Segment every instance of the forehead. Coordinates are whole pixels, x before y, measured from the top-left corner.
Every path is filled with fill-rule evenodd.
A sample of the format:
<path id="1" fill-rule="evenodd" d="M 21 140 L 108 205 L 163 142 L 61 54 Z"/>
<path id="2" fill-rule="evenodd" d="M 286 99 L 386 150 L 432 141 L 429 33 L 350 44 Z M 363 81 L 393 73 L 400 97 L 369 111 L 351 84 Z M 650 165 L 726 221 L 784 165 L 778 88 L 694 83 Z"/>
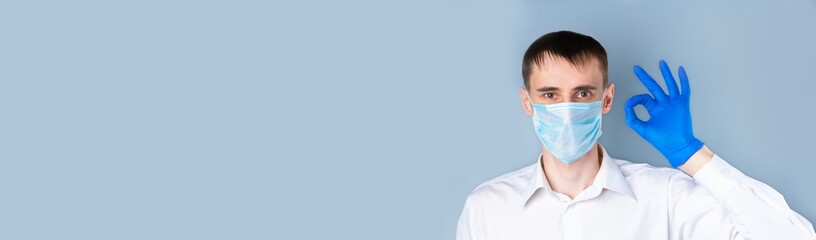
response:
<path id="1" fill-rule="evenodd" d="M 581 65 L 574 65 L 565 59 L 558 57 L 544 57 L 542 63 L 531 66 L 530 79 L 530 85 L 531 89 L 536 89 L 542 87 L 557 87 L 561 89 L 569 89 L 575 86 L 586 85 L 595 85 L 599 87 L 603 85 L 603 75 L 598 60 L 593 58 Z"/>

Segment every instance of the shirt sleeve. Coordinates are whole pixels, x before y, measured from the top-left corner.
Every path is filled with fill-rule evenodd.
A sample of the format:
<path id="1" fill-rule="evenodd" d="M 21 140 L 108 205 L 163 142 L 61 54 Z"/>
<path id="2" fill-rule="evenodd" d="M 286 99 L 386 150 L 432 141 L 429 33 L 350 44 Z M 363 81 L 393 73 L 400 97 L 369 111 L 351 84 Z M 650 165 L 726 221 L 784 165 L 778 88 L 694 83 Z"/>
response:
<path id="1" fill-rule="evenodd" d="M 789 207 L 781 194 L 769 186 L 745 175 L 715 154 L 710 162 L 700 169 L 692 178 L 685 174 L 676 174 L 669 179 L 669 197 L 672 239 L 790 239 L 815 240 L 816 236 L 812 224 Z"/>
<path id="2" fill-rule="evenodd" d="M 477 203 L 473 194 L 471 193 L 465 202 L 464 207 L 460 215 L 457 226 L 456 236 L 456 240 L 485 240 L 484 235 L 481 228 L 482 224 L 481 218 L 481 214 L 478 213 L 479 207 Z"/>

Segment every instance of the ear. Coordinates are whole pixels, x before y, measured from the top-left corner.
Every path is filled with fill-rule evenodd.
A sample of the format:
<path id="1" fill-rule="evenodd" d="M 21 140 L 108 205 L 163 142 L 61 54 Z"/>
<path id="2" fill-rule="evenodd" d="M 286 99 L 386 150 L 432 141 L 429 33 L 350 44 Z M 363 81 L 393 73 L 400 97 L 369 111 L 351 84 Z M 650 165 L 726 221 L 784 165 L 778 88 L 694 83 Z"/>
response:
<path id="1" fill-rule="evenodd" d="M 529 97 L 525 88 L 520 87 L 519 90 L 519 95 L 522 106 L 524 111 L 528 116 L 532 115 L 533 108 L 531 104 L 531 99 L 529 99 Z"/>
<path id="2" fill-rule="evenodd" d="M 606 88 L 603 101 L 602 104 L 602 113 L 607 114 L 611 109 L 614 97 L 615 90 L 615 86 L 613 83 L 609 83 L 609 86 Z"/>

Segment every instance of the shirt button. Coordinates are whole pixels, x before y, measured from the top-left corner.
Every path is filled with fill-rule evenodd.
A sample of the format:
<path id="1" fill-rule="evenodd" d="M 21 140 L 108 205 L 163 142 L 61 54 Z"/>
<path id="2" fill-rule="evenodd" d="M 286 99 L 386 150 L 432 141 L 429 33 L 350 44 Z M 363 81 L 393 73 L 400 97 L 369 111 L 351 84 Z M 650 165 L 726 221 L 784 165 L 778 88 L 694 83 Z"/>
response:
<path id="1" fill-rule="evenodd" d="M 723 167 L 722 172 L 726 174 L 730 174 L 730 170 L 726 168 L 724 168 Z"/>

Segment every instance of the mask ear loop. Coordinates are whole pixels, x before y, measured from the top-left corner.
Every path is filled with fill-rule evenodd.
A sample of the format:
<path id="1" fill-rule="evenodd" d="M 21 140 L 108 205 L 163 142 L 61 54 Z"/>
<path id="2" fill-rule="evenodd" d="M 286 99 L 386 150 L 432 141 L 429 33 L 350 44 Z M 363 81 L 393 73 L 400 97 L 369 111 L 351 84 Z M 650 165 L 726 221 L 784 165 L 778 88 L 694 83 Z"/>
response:
<path id="1" fill-rule="evenodd" d="M 608 89 L 608 86 L 606 86 L 605 85 L 604 90 L 602 94 L 601 103 L 601 109 L 603 110 L 604 106 L 605 108 L 606 102 L 606 93 Z"/>
<path id="2" fill-rule="evenodd" d="M 537 113 L 536 115 L 535 105 L 529 92 L 529 89 L 526 93 L 528 97 L 528 99 L 530 103 L 531 110 L 533 119 L 535 120 Z"/>

